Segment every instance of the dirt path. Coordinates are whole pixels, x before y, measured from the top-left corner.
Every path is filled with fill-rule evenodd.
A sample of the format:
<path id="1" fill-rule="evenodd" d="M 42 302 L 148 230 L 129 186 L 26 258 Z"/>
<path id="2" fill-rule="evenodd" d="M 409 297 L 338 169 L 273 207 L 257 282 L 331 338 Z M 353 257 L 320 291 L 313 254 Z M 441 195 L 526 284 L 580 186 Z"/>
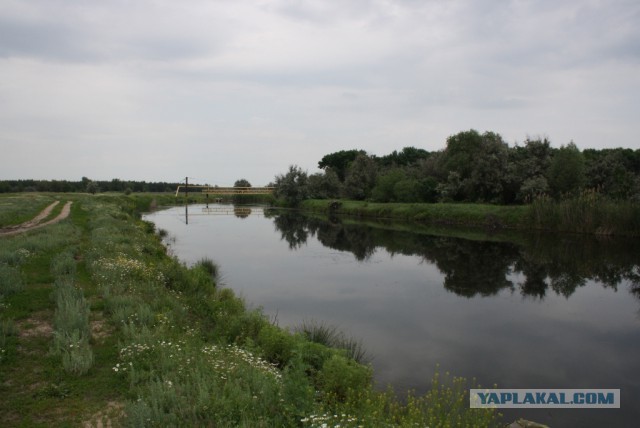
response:
<path id="1" fill-rule="evenodd" d="M 48 206 L 34 218 L 19 225 L 8 227 L 0 230 L 0 236 L 8 236 L 22 233 L 59 222 L 69 216 L 72 202 L 70 201 L 67 202 L 58 216 L 46 222 L 41 222 L 46 218 L 60 201 L 56 201 Z"/>

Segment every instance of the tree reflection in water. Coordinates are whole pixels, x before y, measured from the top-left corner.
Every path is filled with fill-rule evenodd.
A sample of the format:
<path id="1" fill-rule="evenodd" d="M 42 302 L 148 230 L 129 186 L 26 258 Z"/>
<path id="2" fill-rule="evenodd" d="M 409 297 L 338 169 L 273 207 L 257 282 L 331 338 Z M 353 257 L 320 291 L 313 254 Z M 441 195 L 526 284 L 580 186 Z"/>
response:
<path id="1" fill-rule="evenodd" d="M 337 218 L 325 219 L 304 216 L 297 212 L 267 211 L 265 215 L 273 220 L 275 227 L 293 251 L 305 244 L 310 237 L 314 237 L 325 246 L 340 251 L 351 252 L 358 261 L 367 261 L 379 248 L 393 254 L 417 256 L 435 265 L 445 275 L 444 288 L 458 295 L 468 297 L 494 295 L 504 289 L 517 290 L 524 296 L 542 299 L 551 291 L 568 298 L 579 288 L 591 280 L 604 286 L 616 289 L 623 280 L 630 281 L 632 294 L 640 299 L 640 271 L 639 264 L 640 244 L 637 240 L 617 239 L 602 239 L 574 235 L 548 236 L 536 234 L 518 236 L 517 243 L 492 240 L 477 240 L 431 235 L 425 232 L 397 230 L 385 223 L 374 224 L 370 222 L 363 224 L 344 222 Z"/>

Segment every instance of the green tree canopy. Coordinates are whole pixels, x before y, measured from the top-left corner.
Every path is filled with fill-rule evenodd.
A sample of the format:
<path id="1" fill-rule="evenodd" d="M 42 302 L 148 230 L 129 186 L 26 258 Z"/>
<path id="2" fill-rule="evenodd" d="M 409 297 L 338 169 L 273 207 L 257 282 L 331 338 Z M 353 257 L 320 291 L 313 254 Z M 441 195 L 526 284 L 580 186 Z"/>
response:
<path id="1" fill-rule="evenodd" d="M 348 167 L 356 158 L 360 154 L 367 154 L 362 150 L 354 150 L 343 150 L 326 155 L 319 161 L 318 166 L 321 169 L 325 169 L 330 168 L 336 173 L 341 182 L 345 182 Z"/>
<path id="2" fill-rule="evenodd" d="M 584 156 L 572 141 L 571 143 L 558 149 L 552 159 L 548 171 L 547 178 L 551 192 L 554 196 L 559 197 L 563 195 L 568 195 L 575 194 L 580 191 L 586 182 L 586 174 L 585 161 Z"/>
<path id="3" fill-rule="evenodd" d="M 352 199 L 359 200 L 363 200 L 370 197 L 372 189 L 375 185 L 377 176 L 377 167 L 374 159 L 366 154 L 360 153 L 348 168 L 347 175 L 345 179 L 344 188 L 345 195 Z"/>

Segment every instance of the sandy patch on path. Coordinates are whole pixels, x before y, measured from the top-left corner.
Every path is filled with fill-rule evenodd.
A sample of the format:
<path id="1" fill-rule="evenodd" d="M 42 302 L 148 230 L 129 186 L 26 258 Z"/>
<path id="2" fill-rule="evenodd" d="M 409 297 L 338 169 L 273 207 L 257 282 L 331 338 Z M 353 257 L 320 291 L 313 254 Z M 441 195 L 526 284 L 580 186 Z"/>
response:
<path id="1" fill-rule="evenodd" d="M 0 229 L 0 236 L 6 236 L 18 234 L 56 223 L 68 217 L 69 216 L 72 203 L 71 201 L 66 202 L 66 203 L 59 215 L 48 221 L 42 222 L 51 212 L 59 202 L 58 200 L 47 207 L 39 214 L 31 220 L 16 226 Z"/>
<path id="2" fill-rule="evenodd" d="M 91 416 L 90 420 L 83 422 L 82 427 L 85 428 L 111 428 L 120 425 L 119 421 L 124 417 L 124 404 L 113 401 L 109 401 L 103 410 L 98 412 Z"/>
<path id="3" fill-rule="evenodd" d="M 53 335 L 53 328 L 51 323 L 48 319 L 52 316 L 47 312 L 39 312 L 26 319 L 15 322 L 19 331 L 18 336 L 24 338 L 28 338 L 38 336 L 42 336 L 49 337 Z"/>

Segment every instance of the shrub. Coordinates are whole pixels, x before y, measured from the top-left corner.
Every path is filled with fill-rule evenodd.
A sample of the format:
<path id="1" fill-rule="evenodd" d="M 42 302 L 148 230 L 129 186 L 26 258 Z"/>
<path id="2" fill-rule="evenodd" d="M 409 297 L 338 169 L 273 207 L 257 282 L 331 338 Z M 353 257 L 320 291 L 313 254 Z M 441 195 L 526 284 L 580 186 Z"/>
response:
<path id="1" fill-rule="evenodd" d="M 266 358 L 270 361 L 276 364 L 281 368 L 287 365 L 292 356 L 292 351 L 294 347 L 295 339 L 288 332 L 270 324 L 265 324 L 258 334 L 258 344 L 262 349 Z"/>
<path id="2" fill-rule="evenodd" d="M 345 400 L 351 392 L 365 390 L 371 387 L 372 373 L 370 367 L 365 366 L 343 356 L 333 354 L 324 364 L 322 370 L 319 374 L 319 380 L 323 390 L 329 402 Z"/>

